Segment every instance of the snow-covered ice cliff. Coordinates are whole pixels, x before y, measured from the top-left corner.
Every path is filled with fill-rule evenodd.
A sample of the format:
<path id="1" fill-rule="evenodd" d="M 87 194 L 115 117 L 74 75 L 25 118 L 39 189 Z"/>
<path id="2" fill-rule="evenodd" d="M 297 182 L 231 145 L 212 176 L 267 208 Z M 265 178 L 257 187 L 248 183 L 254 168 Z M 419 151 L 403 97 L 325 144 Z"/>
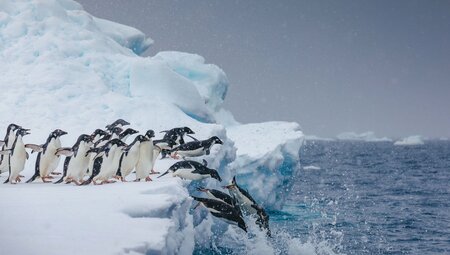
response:
<path id="1" fill-rule="evenodd" d="M 42 144 L 51 130 L 61 128 L 70 133 L 62 138 L 63 146 L 71 146 L 80 133 L 89 133 L 121 117 L 132 123 L 132 127 L 143 132 L 148 129 L 155 129 L 158 138 L 159 131 L 180 126 L 188 126 L 196 132 L 196 136 L 201 139 L 216 135 L 224 141 L 224 146 L 214 146 L 211 155 L 204 158 L 224 176 L 224 185 L 235 173 L 239 183 L 250 191 L 259 203 L 272 208 L 280 208 L 286 198 L 291 179 L 297 172 L 298 152 L 304 138 L 298 124 L 280 122 L 240 125 L 223 106 L 229 83 L 225 74 L 218 66 L 208 63 L 199 55 L 177 52 L 161 52 L 152 57 L 139 57 L 152 44 L 152 40 L 137 29 L 91 16 L 76 2 L 69 0 L 0 1 L 0 95 L 2 99 L 0 109 L 0 130 L 5 130 L 8 123 L 16 123 L 31 129 L 32 135 L 25 137 L 25 142 Z M 187 189 L 189 182 L 162 178 L 150 183 L 120 183 L 97 187 L 79 187 L 68 185 L 35 184 L 1 185 L 2 205 L 0 212 L 1 238 L 0 254 L 85 254 L 138 253 L 191 254 L 194 246 L 194 228 L 192 216 L 189 212 L 191 201 Z M 27 178 L 32 175 L 35 155 L 27 161 L 24 174 Z M 173 160 L 158 160 L 156 170 L 165 171 Z M 207 181 L 203 184 L 219 186 L 216 182 Z M 2 174 L 0 182 L 7 176 Z"/>

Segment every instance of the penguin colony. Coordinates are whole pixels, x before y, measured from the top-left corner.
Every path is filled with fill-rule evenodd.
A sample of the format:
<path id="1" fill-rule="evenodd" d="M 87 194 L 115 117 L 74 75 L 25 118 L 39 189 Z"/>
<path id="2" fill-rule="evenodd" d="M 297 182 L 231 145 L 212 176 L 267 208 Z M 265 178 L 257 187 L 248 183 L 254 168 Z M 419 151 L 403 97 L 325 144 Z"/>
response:
<path id="1" fill-rule="evenodd" d="M 135 169 L 136 177 L 135 181 L 152 181 L 150 174 L 160 174 L 152 169 L 160 153 L 162 159 L 168 155 L 175 159 L 183 158 L 158 177 L 159 178 L 170 173 L 175 177 L 190 180 L 197 181 L 207 178 L 211 178 L 222 181 L 217 171 L 208 167 L 207 161 L 203 159 L 202 163 L 186 159 L 210 154 L 210 150 L 213 145 L 224 143 L 216 136 L 203 140 L 199 140 L 190 135 L 195 134 L 189 127 L 180 127 L 160 132 L 165 134 L 162 139 L 154 140 L 155 134 L 154 130 L 149 130 L 143 135 L 137 135 L 130 144 L 126 144 L 126 140 L 131 136 L 140 132 L 130 128 L 123 130 L 124 126 L 131 125 L 126 120 L 120 119 L 106 126 L 106 130 L 97 129 L 90 135 L 84 134 L 80 135 L 72 147 L 62 147 L 60 137 L 67 134 L 64 130 L 57 129 L 50 133 L 44 144 L 27 144 L 23 143 L 23 137 L 30 134 L 29 130 L 15 124 L 10 124 L 7 128 L 4 140 L 0 142 L 0 173 L 9 172 L 8 177 L 4 183 L 18 184 L 24 176 L 20 175 L 29 156 L 27 149 L 37 154 L 34 175 L 25 183 L 30 183 L 38 179 L 45 183 L 50 183 L 54 176 L 62 174 L 55 171 L 58 166 L 61 156 L 65 156 L 62 177 L 54 183 L 73 183 L 77 185 L 98 185 L 112 183 L 118 180 L 126 183 L 126 177 Z M 198 203 L 194 209 L 202 205 L 214 216 L 219 218 L 242 229 L 247 233 L 247 225 L 244 216 L 250 216 L 256 219 L 255 223 L 270 236 L 269 217 L 263 208 L 256 203 L 249 193 L 238 185 L 234 176 L 231 183 L 221 188 L 228 190 L 229 194 L 218 190 L 198 187 L 198 191 L 205 194 L 207 198 L 192 196 Z M 188 142 L 183 141 L 185 135 L 193 140 Z"/>

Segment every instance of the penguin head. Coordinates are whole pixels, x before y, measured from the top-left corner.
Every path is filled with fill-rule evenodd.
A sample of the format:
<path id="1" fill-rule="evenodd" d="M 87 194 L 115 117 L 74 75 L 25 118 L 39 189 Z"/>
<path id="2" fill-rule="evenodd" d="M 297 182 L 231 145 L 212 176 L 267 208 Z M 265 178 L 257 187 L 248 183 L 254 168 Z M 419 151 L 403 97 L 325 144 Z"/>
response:
<path id="1" fill-rule="evenodd" d="M 28 131 L 30 130 L 26 129 L 20 128 L 16 134 L 16 136 L 24 136 L 30 134 Z"/>
<path id="2" fill-rule="evenodd" d="M 155 137 L 155 132 L 152 130 L 148 130 L 145 135 L 148 139 L 149 138 Z"/>
<path id="3" fill-rule="evenodd" d="M 97 129 L 92 133 L 91 137 L 92 136 L 93 138 L 96 137 L 97 135 L 104 136 L 109 134 L 105 131 L 101 129 Z"/>
<path id="4" fill-rule="evenodd" d="M 121 136 L 132 135 L 140 132 L 138 132 L 138 131 L 131 128 L 128 128 L 124 131 L 122 131 L 124 132 L 120 134 Z"/>
<path id="5" fill-rule="evenodd" d="M 51 135 L 53 138 L 57 138 L 64 135 L 68 134 L 68 133 L 62 130 L 58 129 L 54 130 L 51 134 Z"/>
<path id="6" fill-rule="evenodd" d="M 219 181 L 220 183 L 222 180 L 217 171 L 212 169 L 211 170 L 211 174 L 210 174 L 212 178 L 213 178 Z"/>
<path id="7" fill-rule="evenodd" d="M 122 127 L 128 125 L 130 125 L 130 123 L 122 119 L 119 119 L 109 125 L 106 126 L 106 129 L 110 131 L 111 131 L 116 127 Z"/>
<path id="8" fill-rule="evenodd" d="M 117 139 L 114 139 L 110 141 L 106 144 L 110 145 L 106 147 L 110 147 L 114 145 L 115 145 L 119 147 L 127 146 L 127 144 L 122 141 L 121 140 L 116 138 Z"/>
<path id="9" fill-rule="evenodd" d="M 222 140 L 217 137 L 218 136 L 214 136 L 210 138 L 211 141 L 216 144 L 223 144 Z"/>
<path id="10" fill-rule="evenodd" d="M 231 184 L 224 186 L 222 188 L 230 190 L 232 190 L 236 188 L 236 182 L 235 175 L 232 180 Z"/>
<path id="11" fill-rule="evenodd" d="M 78 141 L 80 142 L 82 141 L 86 143 L 89 143 L 93 141 L 94 137 L 90 136 L 92 135 L 83 134 L 79 136 Z"/>
<path id="12" fill-rule="evenodd" d="M 136 135 L 135 141 L 141 142 L 148 141 L 149 141 L 149 138 L 145 137 L 147 136 L 142 135 L 138 135 L 137 137 Z"/>
<path id="13" fill-rule="evenodd" d="M 7 130 L 8 134 L 10 131 L 16 131 L 18 129 L 22 129 L 22 127 L 16 124 L 12 123 L 8 125 Z"/>
<path id="14" fill-rule="evenodd" d="M 185 134 L 195 134 L 194 130 L 193 132 L 189 127 L 183 127 L 182 129 Z"/>

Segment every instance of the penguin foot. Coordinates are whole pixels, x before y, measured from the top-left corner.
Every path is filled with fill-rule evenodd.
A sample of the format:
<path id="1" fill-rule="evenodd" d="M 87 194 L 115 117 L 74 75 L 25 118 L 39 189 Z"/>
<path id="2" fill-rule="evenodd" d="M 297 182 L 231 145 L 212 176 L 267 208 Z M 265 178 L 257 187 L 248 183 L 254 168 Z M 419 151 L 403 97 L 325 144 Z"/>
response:
<path id="1" fill-rule="evenodd" d="M 179 159 L 179 157 L 176 152 L 172 155 L 171 156 L 170 154 L 171 158 L 175 159 Z"/>
<path id="2" fill-rule="evenodd" d="M 152 180 L 149 176 L 145 178 L 146 183 L 147 182 L 152 181 Z"/>
<path id="3" fill-rule="evenodd" d="M 133 181 L 135 182 L 140 182 L 140 179 L 136 179 L 136 180 Z"/>
<path id="4" fill-rule="evenodd" d="M 26 176 L 22 175 L 19 175 L 20 178 L 24 178 Z"/>
<path id="5" fill-rule="evenodd" d="M 20 176 L 16 177 L 15 181 L 16 183 L 21 182 Z"/>
<path id="6" fill-rule="evenodd" d="M 51 177 L 45 176 L 47 177 L 41 177 L 41 178 L 44 183 L 49 183 L 52 181 L 46 179 L 53 179 L 53 177 L 49 178 Z"/>
<path id="7" fill-rule="evenodd" d="M 46 176 L 43 178 L 54 179 L 54 177 L 50 175 Z"/>

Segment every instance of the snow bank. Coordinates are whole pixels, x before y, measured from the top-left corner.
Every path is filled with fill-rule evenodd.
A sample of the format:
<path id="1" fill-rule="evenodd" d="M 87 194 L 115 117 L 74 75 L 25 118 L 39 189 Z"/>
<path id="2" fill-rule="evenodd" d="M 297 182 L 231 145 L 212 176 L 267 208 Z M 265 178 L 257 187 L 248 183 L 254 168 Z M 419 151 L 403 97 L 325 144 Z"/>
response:
<path id="1" fill-rule="evenodd" d="M 398 145 L 402 146 L 407 145 L 405 146 L 412 145 L 422 145 L 425 143 L 420 135 L 416 135 L 414 136 L 410 136 L 405 138 L 401 140 L 396 141 L 394 144 L 394 145 Z"/>
<path id="2" fill-rule="evenodd" d="M 231 127 L 228 130 L 228 137 L 233 140 L 237 151 L 237 157 L 230 167 L 236 174 L 238 184 L 244 187 L 254 196 L 255 200 L 267 207 L 280 210 L 289 193 L 292 183 L 291 179 L 296 177 L 299 166 L 299 150 L 304 138 L 299 126 L 297 123 L 278 122 L 265 122 L 267 123 L 249 124 Z"/>
<path id="3" fill-rule="evenodd" d="M 159 131 L 181 126 L 189 126 L 200 140 L 216 135 L 224 141 L 223 146 L 214 146 L 209 156 L 205 156 L 210 166 L 218 169 L 226 183 L 236 172 L 239 184 L 249 189 L 258 201 L 272 208 L 281 208 L 291 184 L 290 180 L 296 175 L 303 135 L 296 123 L 275 122 L 241 125 L 235 121 L 231 113 L 222 108 L 228 88 L 227 76 L 219 67 L 207 63 L 199 55 L 177 52 L 162 52 L 153 57 L 145 58 L 138 56 L 151 45 L 152 40 L 134 28 L 90 16 L 77 2 L 69 0 L 32 0 L 28 1 L 0 1 L 0 95 L 2 99 L 0 110 L 0 130 L 6 130 L 7 124 L 16 123 L 31 129 L 32 134 L 24 139 L 26 143 L 42 144 L 53 129 L 60 128 L 70 133 L 62 138 L 62 146 L 71 146 L 81 133 L 89 133 L 121 117 L 132 123 L 131 127 L 144 132 L 148 129 L 155 130 L 158 138 L 162 136 Z M 0 193 L 4 195 L 0 215 L 2 228 L 0 238 L 8 244 L 0 246 L 0 254 L 28 253 L 39 254 L 97 254 L 140 253 L 190 254 L 194 246 L 193 216 L 188 212 L 191 205 L 187 190 L 192 190 L 193 184 L 169 178 L 160 178 L 151 183 L 121 183 L 96 187 L 77 187 L 70 185 L 32 184 L 0 185 Z M 32 175 L 36 155 L 32 155 L 25 165 L 25 180 Z M 155 170 L 164 171 L 175 161 L 169 159 L 157 161 Z M 206 179 L 202 185 L 221 186 Z M 0 182 L 7 177 L 3 173 Z"/>
<path id="4" fill-rule="evenodd" d="M 368 132 L 360 133 L 360 134 L 353 132 L 345 132 L 338 135 L 337 134 L 337 139 L 342 140 L 358 141 L 373 142 L 388 142 L 392 141 L 392 140 L 386 137 L 380 138 L 376 137 L 374 133 L 375 132 L 369 131 Z"/>
<path id="5" fill-rule="evenodd" d="M 320 136 L 312 135 L 305 135 L 305 140 L 310 141 L 334 141 L 334 139 L 330 138 L 318 137 Z"/>

